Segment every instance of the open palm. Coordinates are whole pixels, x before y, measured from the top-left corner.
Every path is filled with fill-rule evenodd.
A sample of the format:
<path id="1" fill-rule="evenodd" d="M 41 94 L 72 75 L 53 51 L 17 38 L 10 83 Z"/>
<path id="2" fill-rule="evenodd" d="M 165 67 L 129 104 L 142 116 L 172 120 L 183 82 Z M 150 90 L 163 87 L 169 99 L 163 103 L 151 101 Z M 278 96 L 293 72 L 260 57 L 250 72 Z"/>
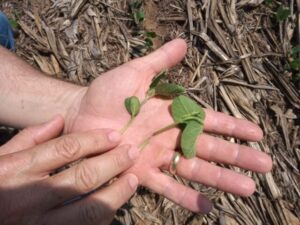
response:
<path id="1" fill-rule="evenodd" d="M 184 56 L 186 52 L 186 43 L 182 40 L 178 39 L 168 43 L 148 56 L 134 60 L 102 75 L 93 82 L 90 87 L 84 90 L 78 103 L 78 108 L 67 121 L 67 132 L 80 131 L 101 128 L 111 128 L 120 131 L 131 117 L 124 107 L 124 101 L 127 97 L 136 96 L 143 100 L 153 77 L 161 71 L 177 64 Z M 177 174 L 187 179 L 243 196 L 247 196 L 253 193 L 255 189 L 255 184 L 250 178 L 210 163 L 210 161 L 228 164 L 259 172 L 268 172 L 272 166 L 270 157 L 246 146 L 237 145 L 209 135 L 209 133 L 226 135 L 252 141 L 261 140 L 262 132 L 259 127 L 247 121 L 234 118 L 214 111 L 206 110 L 205 129 L 205 134 L 200 135 L 197 142 L 197 155 L 194 159 L 188 160 L 182 157 L 177 167 Z M 211 206 L 206 198 L 190 188 L 177 183 L 173 178 L 161 172 L 161 170 L 167 170 L 173 155 L 178 145 L 179 130 L 174 128 L 151 139 L 150 143 L 143 151 L 139 160 L 129 171 L 137 175 L 141 184 L 166 197 L 178 204 L 195 212 L 208 212 Z M 173 122 L 169 109 L 171 102 L 157 98 L 152 98 L 144 105 L 140 113 L 123 136 L 123 142 L 138 146 L 154 132 Z"/>

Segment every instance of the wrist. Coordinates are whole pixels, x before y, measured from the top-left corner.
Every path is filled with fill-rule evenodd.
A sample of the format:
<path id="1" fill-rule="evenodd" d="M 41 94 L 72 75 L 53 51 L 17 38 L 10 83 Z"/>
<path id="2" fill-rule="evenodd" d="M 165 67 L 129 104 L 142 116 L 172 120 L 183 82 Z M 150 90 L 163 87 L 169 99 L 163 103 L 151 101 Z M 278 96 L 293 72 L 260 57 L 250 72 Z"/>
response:
<path id="1" fill-rule="evenodd" d="M 80 87 L 69 96 L 68 97 L 65 105 L 66 105 L 65 111 L 63 112 L 63 116 L 65 120 L 65 124 L 63 133 L 71 133 L 71 131 L 72 131 L 77 118 L 80 112 L 81 104 L 82 106 L 82 101 L 88 89 L 88 87 Z"/>

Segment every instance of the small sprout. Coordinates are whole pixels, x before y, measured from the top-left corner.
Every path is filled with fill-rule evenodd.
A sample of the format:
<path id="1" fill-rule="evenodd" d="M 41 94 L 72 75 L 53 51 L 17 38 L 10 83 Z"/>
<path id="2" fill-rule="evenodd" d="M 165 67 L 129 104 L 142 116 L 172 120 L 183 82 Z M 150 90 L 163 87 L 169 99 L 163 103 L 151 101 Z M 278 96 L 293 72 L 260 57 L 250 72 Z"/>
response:
<path id="1" fill-rule="evenodd" d="M 156 87 L 161 81 L 162 79 L 166 78 L 166 71 L 164 71 L 162 72 L 155 77 L 153 79 L 151 84 L 150 85 L 150 89 L 152 89 Z"/>
<path id="2" fill-rule="evenodd" d="M 170 98 L 173 98 L 179 95 L 185 94 L 186 90 L 183 86 L 172 84 L 166 83 L 162 83 L 162 81 L 165 77 L 166 79 L 166 73 L 167 72 L 163 71 L 153 79 L 147 94 L 148 97 L 159 96 Z"/>
<path id="3" fill-rule="evenodd" d="M 155 32 L 147 31 L 146 30 L 145 35 L 149 38 L 156 38 L 157 34 Z"/>
<path id="4" fill-rule="evenodd" d="M 143 34 L 143 35 L 145 39 L 145 46 L 149 49 L 151 49 L 153 46 L 153 38 L 155 38 L 157 36 L 155 32 L 148 31 L 144 31 Z"/>
<path id="5" fill-rule="evenodd" d="M 273 0 L 265 0 L 265 2 L 267 5 L 271 5 L 273 2 Z"/>
<path id="6" fill-rule="evenodd" d="M 158 84 L 155 88 L 155 94 L 156 96 L 160 96 L 169 98 L 173 98 L 180 95 L 184 94 L 186 91 L 187 90 L 183 87 L 178 85 L 166 83 L 161 83 L 163 84 Z"/>
<path id="7" fill-rule="evenodd" d="M 298 74 L 295 74 L 293 78 L 295 81 L 299 81 L 300 79 L 300 73 L 296 73 Z"/>
<path id="8" fill-rule="evenodd" d="M 131 96 L 133 97 L 130 97 L 126 99 L 125 100 L 125 106 L 128 112 L 130 113 L 131 117 L 136 117 L 138 114 L 140 110 L 140 106 L 141 106 L 139 99 L 135 96 Z"/>
<path id="9" fill-rule="evenodd" d="M 152 42 L 151 38 L 147 38 L 145 39 L 146 47 L 150 48 L 153 47 L 153 40 Z"/>
<path id="10" fill-rule="evenodd" d="M 292 60 L 289 64 L 291 69 L 296 70 L 298 70 L 300 67 L 300 59 L 298 58 L 296 58 Z"/>
<path id="11" fill-rule="evenodd" d="M 296 46 L 291 49 L 290 55 L 294 58 L 296 58 L 298 53 L 300 52 L 300 45 L 298 45 Z"/>
<path id="12" fill-rule="evenodd" d="M 138 11 L 134 13 L 134 19 L 136 23 L 137 24 L 144 21 L 145 17 L 145 13 L 142 11 Z"/>
<path id="13" fill-rule="evenodd" d="M 163 79 L 166 78 L 166 71 L 164 71 L 160 73 L 155 77 L 153 78 L 151 83 L 149 87 L 149 90 L 147 91 L 145 101 L 144 99 L 143 103 L 144 105 L 149 98 L 150 100 L 150 98 L 155 96 L 155 88 L 156 88 L 158 84 L 160 84 Z"/>
<path id="14" fill-rule="evenodd" d="M 194 157 L 196 153 L 196 141 L 198 137 L 203 131 L 204 126 L 205 112 L 198 104 L 188 97 L 184 96 L 179 96 L 173 100 L 172 107 L 172 114 L 174 122 L 166 127 L 162 128 L 155 132 L 141 143 L 140 146 L 141 149 L 145 148 L 148 143 L 149 143 L 151 138 L 164 132 L 172 128 L 180 126 L 183 130 L 181 138 L 181 148 L 184 156 L 189 159 Z"/>
<path id="15" fill-rule="evenodd" d="M 187 92 L 184 87 L 178 85 L 166 83 L 161 83 L 162 79 L 167 75 L 164 71 L 157 76 L 153 79 L 145 98 L 141 104 L 139 100 L 135 95 L 124 100 L 125 106 L 127 110 L 131 115 L 131 119 L 127 123 L 122 130 L 122 133 L 124 133 L 132 123 L 135 118 L 138 114 L 143 104 L 152 97 L 156 96 L 160 96 L 170 98 L 175 98 L 172 103 L 172 115 L 174 123 L 160 129 L 147 138 L 138 146 L 142 149 L 146 147 L 150 143 L 150 139 L 155 136 L 160 134 L 172 128 L 180 126 L 183 130 L 181 138 L 181 148 L 183 153 L 186 158 L 193 158 L 196 154 L 196 141 L 198 136 L 203 132 L 205 115 L 205 111 L 194 101 L 188 97 L 181 95 Z"/>
<path id="16" fill-rule="evenodd" d="M 144 11 L 141 10 L 142 6 L 142 1 L 140 0 L 134 0 L 129 4 L 131 12 L 135 22 L 137 25 L 141 22 L 144 21 L 145 17 L 145 15 Z"/>
<path id="17" fill-rule="evenodd" d="M 130 4 L 130 6 L 132 10 L 137 9 L 139 9 L 141 7 L 142 3 L 142 1 L 140 0 L 133 0 Z"/>
<path id="18" fill-rule="evenodd" d="M 276 17 L 278 22 L 281 22 L 288 18 L 290 14 L 291 13 L 289 9 L 283 6 L 282 6 L 277 10 Z"/>
<path id="19" fill-rule="evenodd" d="M 13 19 L 9 19 L 9 22 L 11 26 L 13 29 L 17 29 L 18 28 L 18 24 L 17 20 Z"/>

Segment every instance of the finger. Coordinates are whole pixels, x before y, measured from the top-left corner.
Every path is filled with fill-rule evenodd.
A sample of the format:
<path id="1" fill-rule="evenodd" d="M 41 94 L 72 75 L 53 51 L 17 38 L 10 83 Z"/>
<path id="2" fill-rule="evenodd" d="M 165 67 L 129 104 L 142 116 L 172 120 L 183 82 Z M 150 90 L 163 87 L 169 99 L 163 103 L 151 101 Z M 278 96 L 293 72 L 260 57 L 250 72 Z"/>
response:
<path id="1" fill-rule="evenodd" d="M 145 76 L 151 78 L 159 73 L 164 70 L 172 67 L 179 63 L 183 59 L 185 55 L 187 50 L 187 46 L 186 42 L 182 39 L 176 39 L 169 42 L 164 45 L 152 53 L 148 55 L 131 61 L 116 69 L 123 71 L 129 69 L 138 76 L 144 75 Z"/>
<path id="2" fill-rule="evenodd" d="M 56 137 L 61 133 L 64 125 L 64 121 L 62 116 L 56 116 L 51 120 L 43 124 L 30 127 L 24 129 L 20 132 L 11 140 L 3 146 L 1 147 L 0 156 L 2 155 L 20 151 L 26 149 L 33 147 L 39 144 Z"/>
<path id="3" fill-rule="evenodd" d="M 207 198 L 196 191 L 179 183 L 172 178 L 164 174 L 159 171 L 155 172 L 149 173 L 149 176 L 144 185 L 146 186 L 155 192 L 164 196 L 173 202 L 185 208 L 194 212 L 201 213 L 209 213 L 212 209 L 212 204 Z"/>
<path id="4" fill-rule="evenodd" d="M 91 192 L 119 174 L 130 168 L 139 155 L 140 151 L 138 148 L 129 145 L 125 145 L 117 148 L 105 154 L 85 160 L 71 168 L 60 173 L 54 176 L 48 178 L 47 185 L 53 188 L 52 193 L 46 195 L 45 203 L 51 208 L 68 200 L 77 196 Z"/>
<path id="5" fill-rule="evenodd" d="M 41 176 L 47 176 L 51 172 L 58 168 L 84 157 L 108 151 L 120 143 L 121 136 L 118 132 L 106 129 L 101 130 L 97 130 L 80 133 L 69 134 L 39 145 L 31 149 L 12 154 L 14 156 L 8 155 L 1 157 L 1 162 L 7 162 L 11 161 L 17 166 L 16 170 L 22 170 L 28 173 L 35 173 Z M 19 165 L 13 161 L 19 159 L 22 164 Z"/>
<path id="6" fill-rule="evenodd" d="M 224 135 L 230 136 L 245 140 L 254 141 L 258 141 L 262 139 L 263 135 L 263 133 L 261 129 L 256 125 L 246 120 L 242 119 L 238 119 L 231 116 L 226 115 L 226 114 L 206 109 L 206 116 L 204 124 L 205 124 L 205 131 L 207 132 Z"/>
<path id="7" fill-rule="evenodd" d="M 215 162 L 228 164 L 249 170 L 257 172 L 261 172 L 265 173 L 270 171 L 272 167 L 272 161 L 271 157 L 264 153 L 249 147 L 232 143 L 227 141 L 204 134 L 199 136 L 196 144 L 197 148 L 197 156 L 208 161 L 212 161 Z"/>
<path id="8" fill-rule="evenodd" d="M 188 160 L 182 157 L 177 165 L 177 174 L 189 180 L 193 181 L 222 190 L 223 191 L 242 196 L 250 196 L 255 190 L 255 185 L 254 181 L 250 178 L 246 176 L 237 173 L 231 170 L 219 167 L 220 166 L 213 165 L 199 158 L 195 158 Z"/>
<path id="9" fill-rule="evenodd" d="M 64 224 L 81 225 L 89 224 L 91 225 L 95 224 L 96 225 L 101 224 L 106 225 L 110 224 L 117 209 L 121 207 L 125 203 L 126 203 L 136 190 L 138 185 L 138 180 L 136 176 L 132 174 L 127 174 L 109 186 L 92 194 L 86 198 L 69 205 L 54 210 L 49 213 L 44 219 L 46 223 L 44 224 L 55 225 L 66 225 Z"/>

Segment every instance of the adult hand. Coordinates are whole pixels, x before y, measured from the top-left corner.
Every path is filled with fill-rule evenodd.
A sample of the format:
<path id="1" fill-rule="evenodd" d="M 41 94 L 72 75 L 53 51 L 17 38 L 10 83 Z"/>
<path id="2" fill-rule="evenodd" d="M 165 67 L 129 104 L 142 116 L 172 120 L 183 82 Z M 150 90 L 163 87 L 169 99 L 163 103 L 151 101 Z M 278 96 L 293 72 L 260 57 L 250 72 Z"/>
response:
<path id="1" fill-rule="evenodd" d="M 187 47 L 183 40 L 178 39 L 168 43 L 156 51 L 145 57 L 134 60 L 108 72 L 102 75 L 93 82 L 90 87 L 80 90 L 78 100 L 72 107 L 68 114 L 66 132 L 82 131 L 98 128 L 111 128 L 117 130 L 122 129 L 130 117 L 124 106 L 124 99 L 134 95 L 143 100 L 153 77 L 161 71 L 171 67 L 178 63 L 185 55 Z M 269 156 L 248 147 L 231 143 L 210 135 L 209 133 L 225 135 L 256 142 L 262 138 L 262 131 L 258 126 L 247 121 L 235 118 L 206 109 L 205 133 L 199 137 L 197 147 L 197 157 L 188 161 L 182 157 L 177 167 L 177 175 L 228 192 L 244 196 L 250 196 L 255 190 L 255 182 L 248 177 L 210 163 L 210 161 L 227 164 L 259 172 L 268 172 L 272 166 L 272 162 Z M 207 199 L 194 190 L 178 183 L 172 178 L 161 172 L 162 168 L 167 170 L 175 150 L 178 146 L 177 139 L 179 135 L 179 130 L 175 128 L 153 138 L 148 146 L 144 149 L 140 158 L 128 172 L 136 174 L 141 184 L 164 196 L 186 208 L 196 212 L 209 212 L 212 206 Z M 139 114 L 125 134 L 122 140 L 137 146 L 152 133 L 173 122 L 169 109 L 171 101 L 154 98 L 146 103 Z"/>
<path id="2" fill-rule="evenodd" d="M 57 117 L 45 124 L 25 129 L 5 145 L 0 148 L 0 220 L 2 225 L 49 224 L 61 225 L 68 224 L 110 224 L 115 211 L 128 200 L 135 191 L 138 184 L 137 176 L 131 174 L 127 174 L 105 188 L 98 189 L 103 184 L 130 167 L 139 155 L 139 150 L 126 145 L 116 147 L 120 142 L 120 134 L 109 129 L 84 132 L 71 134 L 50 140 L 59 135 L 63 127 L 63 117 Z M 78 164 L 53 176 L 49 176 L 50 173 L 67 164 L 83 157 L 89 157 Z M 96 189 L 97 190 L 86 197 L 73 199 Z M 99 156 L 94 155 L 104 153 Z"/>

